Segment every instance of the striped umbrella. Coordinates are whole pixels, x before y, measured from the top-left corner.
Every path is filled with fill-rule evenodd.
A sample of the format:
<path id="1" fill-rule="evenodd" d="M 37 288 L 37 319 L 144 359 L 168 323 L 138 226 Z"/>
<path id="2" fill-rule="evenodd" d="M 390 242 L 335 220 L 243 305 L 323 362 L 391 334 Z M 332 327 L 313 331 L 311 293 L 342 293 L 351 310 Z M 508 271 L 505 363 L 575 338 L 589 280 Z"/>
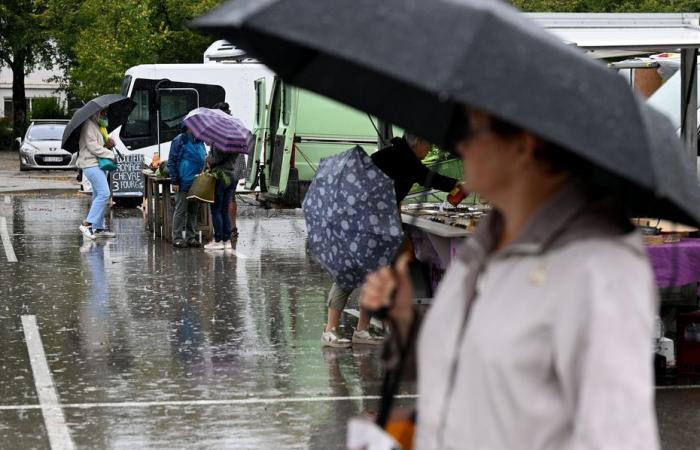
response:
<path id="1" fill-rule="evenodd" d="M 252 135 L 250 130 L 248 130 L 240 120 L 218 109 L 212 109 L 200 107 L 191 111 L 184 119 L 183 124 L 193 133 L 196 138 L 201 140 L 210 145 L 214 146 L 220 151 L 232 153 L 248 153 L 248 142 Z"/>

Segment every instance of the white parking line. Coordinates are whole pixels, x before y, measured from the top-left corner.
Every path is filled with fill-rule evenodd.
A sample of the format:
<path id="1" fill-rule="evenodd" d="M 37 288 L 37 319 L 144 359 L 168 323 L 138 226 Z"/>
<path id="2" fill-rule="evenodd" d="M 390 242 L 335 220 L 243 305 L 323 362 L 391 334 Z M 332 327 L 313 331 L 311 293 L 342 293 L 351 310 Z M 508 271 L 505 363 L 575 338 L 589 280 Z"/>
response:
<path id="1" fill-rule="evenodd" d="M 656 389 L 661 391 L 666 390 L 677 390 L 696 389 L 700 389 L 700 385 L 669 385 L 667 386 L 657 386 Z"/>
<path id="2" fill-rule="evenodd" d="M 245 255 L 239 252 L 235 249 L 232 249 L 233 252 L 236 257 L 242 259 L 246 259 L 249 258 Z"/>
<path id="3" fill-rule="evenodd" d="M 48 365 L 36 321 L 36 315 L 24 315 L 21 317 L 35 385 L 39 400 L 39 407 L 42 412 L 49 439 L 49 443 L 52 450 L 71 450 L 75 448 L 69 433 L 63 412 L 59 403 L 57 394 Z"/>
<path id="4" fill-rule="evenodd" d="M 116 402 L 61 404 L 62 409 L 118 408 L 143 408 L 173 406 L 208 406 L 231 405 L 259 405 L 285 403 L 305 403 L 328 402 L 372 400 L 379 400 L 381 396 L 351 396 L 339 397 L 322 396 L 318 397 L 265 398 L 226 399 L 222 400 L 145 401 L 139 402 Z M 0 410 L 28 410 L 41 408 L 41 405 L 0 405 Z M 416 399 L 417 395 L 398 395 L 394 398 L 401 399 Z"/>
<path id="5" fill-rule="evenodd" d="M 18 262 L 17 258 L 14 251 L 7 227 L 6 217 L 0 217 L 0 237 L 5 253 L 8 262 Z"/>

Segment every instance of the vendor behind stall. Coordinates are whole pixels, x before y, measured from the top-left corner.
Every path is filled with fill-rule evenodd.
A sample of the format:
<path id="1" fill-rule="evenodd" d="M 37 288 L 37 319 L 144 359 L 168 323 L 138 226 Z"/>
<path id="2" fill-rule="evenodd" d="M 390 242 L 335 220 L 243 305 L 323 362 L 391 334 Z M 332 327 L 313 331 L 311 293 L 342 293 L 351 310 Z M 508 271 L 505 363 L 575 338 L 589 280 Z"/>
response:
<path id="1" fill-rule="evenodd" d="M 445 192 L 450 192 L 456 185 L 461 184 L 459 180 L 438 174 L 432 171 L 421 162 L 427 155 L 431 148 L 431 144 L 427 141 L 414 135 L 406 133 L 402 138 L 395 138 L 391 140 L 391 145 L 381 149 L 375 153 L 371 157 L 376 166 L 394 181 L 395 190 L 397 203 L 401 203 L 408 194 L 414 184 L 419 184 L 425 187 L 439 190 Z"/>
<path id="2" fill-rule="evenodd" d="M 406 197 L 414 184 L 418 183 L 426 187 L 448 192 L 461 185 L 459 180 L 441 175 L 432 171 L 421 162 L 427 155 L 431 148 L 431 144 L 426 140 L 410 134 L 406 134 L 401 138 L 395 138 L 391 140 L 391 145 L 381 149 L 371 156 L 373 163 L 393 180 L 396 197 L 397 205 Z M 369 312 L 361 308 L 358 323 L 351 340 L 339 337 L 337 331 L 341 314 L 344 309 L 350 294 L 334 283 L 331 288 L 328 297 L 328 316 L 327 323 L 321 338 L 323 345 L 333 347 L 348 347 L 354 344 L 378 345 L 382 343 L 382 338 L 371 334 L 369 328 L 370 316 Z"/>

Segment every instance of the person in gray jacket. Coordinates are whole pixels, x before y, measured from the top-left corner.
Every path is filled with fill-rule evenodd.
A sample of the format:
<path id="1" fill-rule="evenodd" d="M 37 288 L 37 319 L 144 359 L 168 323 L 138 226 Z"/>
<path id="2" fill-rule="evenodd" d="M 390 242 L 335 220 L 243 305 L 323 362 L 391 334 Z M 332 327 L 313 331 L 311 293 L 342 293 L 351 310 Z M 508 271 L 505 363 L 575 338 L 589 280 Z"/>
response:
<path id="1" fill-rule="evenodd" d="M 495 210 L 481 222 L 445 275 L 419 331 L 416 357 L 418 374 L 417 426 L 413 447 L 418 450 L 447 449 L 657 449 L 659 445 L 655 412 L 652 361 L 657 292 L 642 238 L 625 216 L 622 202 L 592 182 L 593 165 L 529 132 L 475 110 L 468 110 L 470 133 L 458 143 L 458 152 L 463 157 L 467 188 L 489 199 Z M 386 267 L 369 276 L 363 288 L 361 304 L 372 311 L 385 306 L 396 327 L 399 345 L 403 345 L 419 319 L 412 305 L 412 287 L 407 272 L 408 257 L 403 256 L 394 271 Z"/>

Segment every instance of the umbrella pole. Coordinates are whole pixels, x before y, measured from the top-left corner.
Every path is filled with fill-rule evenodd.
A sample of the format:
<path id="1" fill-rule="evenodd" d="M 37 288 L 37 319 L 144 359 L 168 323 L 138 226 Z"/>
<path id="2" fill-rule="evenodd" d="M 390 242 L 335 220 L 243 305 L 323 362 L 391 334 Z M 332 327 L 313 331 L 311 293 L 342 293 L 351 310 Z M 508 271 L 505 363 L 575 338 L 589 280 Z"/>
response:
<path id="1" fill-rule="evenodd" d="M 698 88 L 697 71 L 697 48 L 681 49 L 681 83 L 682 127 L 681 138 L 688 152 L 689 161 L 695 173 L 697 169 L 698 143 L 697 114 L 697 92 Z"/>

